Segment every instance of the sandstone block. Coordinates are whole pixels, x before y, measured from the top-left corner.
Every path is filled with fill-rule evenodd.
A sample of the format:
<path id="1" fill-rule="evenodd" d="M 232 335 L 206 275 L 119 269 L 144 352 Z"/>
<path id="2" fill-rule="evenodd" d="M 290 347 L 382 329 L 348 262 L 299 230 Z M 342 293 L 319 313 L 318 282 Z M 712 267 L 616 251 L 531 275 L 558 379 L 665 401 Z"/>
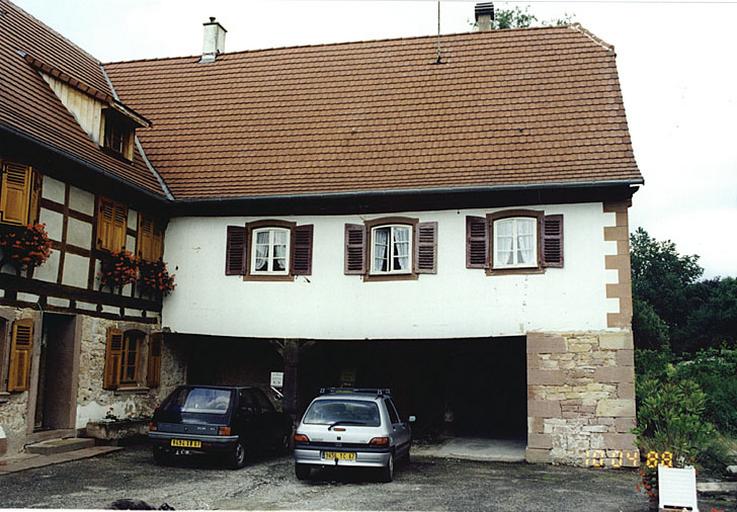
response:
<path id="1" fill-rule="evenodd" d="M 596 410 L 596 416 L 609 417 L 635 417 L 635 401 L 630 399 L 603 399 L 598 402 Z"/>
<path id="2" fill-rule="evenodd" d="M 526 448 L 525 458 L 528 463 L 550 463 L 550 449 L 530 448 Z"/>
<path id="3" fill-rule="evenodd" d="M 565 340 L 562 336 L 539 333 L 527 333 L 527 353 L 560 353 L 567 352 Z"/>
<path id="4" fill-rule="evenodd" d="M 633 349 L 633 341 L 631 332 L 621 332 L 603 333 L 599 335 L 599 344 L 601 349 L 616 350 L 628 349 L 627 350 Z"/>
<path id="5" fill-rule="evenodd" d="M 630 383 L 634 382 L 634 368 L 631 366 L 616 366 L 614 367 L 601 367 L 596 369 L 594 373 L 594 379 L 599 382 L 605 383 L 609 382 L 614 383 Z"/>
<path id="6" fill-rule="evenodd" d="M 616 365 L 624 367 L 634 366 L 634 350 L 628 349 L 624 349 L 616 351 Z"/>
<path id="7" fill-rule="evenodd" d="M 528 433 L 537 433 L 541 434 L 544 433 L 544 422 L 543 418 L 537 417 L 528 417 Z"/>
<path id="8" fill-rule="evenodd" d="M 564 372 L 560 370 L 532 369 L 528 370 L 527 381 L 528 385 L 561 385 L 565 383 L 565 377 Z"/>
<path id="9" fill-rule="evenodd" d="M 570 342 L 568 347 L 568 351 L 573 353 L 586 352 L 592 352 L 592 345 L 588 343 Z"/>
<path id="10" fill-rule="evenodd" d="M 635 399 L 635 387 L 634 383 L 626 382 L 627 383 L 622 383 L 618 384 L 618 388 L 617 393 L 618 397 L 622 399 Z"/>
<path id="11" fill-rule="evenodd" d="M 561 411 L 560 402 L 556 400 L 528 400 L 528 417 L 553 418 L 557 418 L 561 417 Z"/>
<path id="12" fill-rule="evenodd" d="M 617 433 L 629 433 L 636 425 L 635 418 L 615 418 L 615 423 Z"/>
<path id="13" fill-rule="evenodd" d="M 602 434 L 604 443 L 607 449 L 628 450 L 634 450 L 636 445 L 636 437 L 634 434 L 618 433 L 606 433 Z"/>
<path id="14" fill-rule="evenodd" d="M 535 449 L 551 449 L 553 446 L 553 440 L 551 434 L 538 433 L 529 433 L 528 436 L 528 448 Z"/>

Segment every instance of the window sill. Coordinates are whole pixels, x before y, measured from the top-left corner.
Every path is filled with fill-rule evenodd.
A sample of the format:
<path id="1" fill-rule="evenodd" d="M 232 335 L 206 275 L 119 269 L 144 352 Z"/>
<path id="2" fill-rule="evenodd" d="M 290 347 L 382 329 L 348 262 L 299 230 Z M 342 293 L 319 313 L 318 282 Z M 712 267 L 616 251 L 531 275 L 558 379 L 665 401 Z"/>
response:
<path id="1" fill-rule="evenodd" d="M 280 275 L 256 274 L 258 275 L 251 274 L 247 274 L 243 276 L 243 281 L 294 281 L 295 275 Z"/>
<path id="2" fill-rule="evenodd" d="M 517 274 L 521 275 L 542 274 L 546 271 L 543 267 L 521 267 L 517 268 L 507 268 L 487 269 L 486 273 L 488 276 L 501 275 L 512 275 Z"/>
<path id="3" fill-rule="evenodd" d="M 368 274 L 364 275 L 364 281 L 375 281 L 379 282 L 384 281 L 394 281 L 417 280 L 419 275 L 416 273 L 410 273 L 408 274 Z"/>
<path id="4" fill-rule="evenodd" d="M 121 386 L 114 390 L 115 393 L 134 394 L 146 394 L 151 388 L 145 386 L 129 385 Z"/>

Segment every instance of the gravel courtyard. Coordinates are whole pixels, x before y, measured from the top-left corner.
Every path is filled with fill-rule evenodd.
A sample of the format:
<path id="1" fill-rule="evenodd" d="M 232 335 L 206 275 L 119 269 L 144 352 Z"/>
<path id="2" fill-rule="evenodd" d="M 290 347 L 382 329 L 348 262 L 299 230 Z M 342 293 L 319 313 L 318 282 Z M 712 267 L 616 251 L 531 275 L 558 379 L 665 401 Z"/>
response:
<path id="1" fill-rule="evenodd" d="M 646 500 L 635 492 L 636 474 L 628 471 L 602 471 L 540 465 L 466 462 L 416 457 L 409 466 L 398 469 L 394 483 L 378 484 L 371 473 L 359 472 L 344 473 L 324 472 L 305 483 L 296 481 L 290 457 L 261 458 L 240 471 L 225 470 L 203 460 L 174 467 L 156 467 L 146 447 L 129 447 L 124 451 L 101 457 L 12 474 L 0 476 L 0 507 L 103 508 L 118 498 L 138 498 L 157 506 L 165 502 L 178 509 L 285 509 L 402 510 L 464 510 L 547 511 L 582 510 L 643 512 L 647 510 Z"/>

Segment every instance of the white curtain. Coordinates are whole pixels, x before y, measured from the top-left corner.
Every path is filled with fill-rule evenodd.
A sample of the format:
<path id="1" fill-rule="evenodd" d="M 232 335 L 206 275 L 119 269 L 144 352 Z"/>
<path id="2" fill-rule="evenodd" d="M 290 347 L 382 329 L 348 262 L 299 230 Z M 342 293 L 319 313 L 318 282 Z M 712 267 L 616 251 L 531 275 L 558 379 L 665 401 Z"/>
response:
<path id="1" fill-rule="evenodd" d="M 517 264 L 529 264 L 533 263 L 534 255 L 534 232 L 535 220 L 531 219 L 517 219 L 516 223 L 517 227 Z"/>
<path id="2" fill-rule="evenodd" d="M 410 229 L 406 227 L 395 227 L 393 231 L 394 239 L 394 270 L 408 270 L 410 266 L 410 258 L 409 254 L 410 240 Z"/>
<path id="3" fill-rule="evenodd" d="M 514 222 L 511 218 L 494 222 L 494 232 L 495 236 L 494 245 L 496 254 L 495 258 L 495 262 L 502 266 L 514 264 L 514 241 L 513 226 Z"/>
<path id="4" fill-rule="evenodd" d="M 254 268 L 255 271 L 268 271 L 269 241 L 269 231 L 261 231 L 256 233 L 255 257 Z"/>
<path id="5" fill-rule="evenodd" d="M 373 241 L 374 247 L 374 258 L 373 271 L 386 271 L 388 270 L 387 266 L 389 234 L 389 228 L 380 228 L 374 230 L 374 237 Z"/>
<path id="6" fill-rule="evenodd" d="M 274 231 L 273 234 L 273 271 L 282 271 L 286 269 L 287 236 L 286 231 Z"/>

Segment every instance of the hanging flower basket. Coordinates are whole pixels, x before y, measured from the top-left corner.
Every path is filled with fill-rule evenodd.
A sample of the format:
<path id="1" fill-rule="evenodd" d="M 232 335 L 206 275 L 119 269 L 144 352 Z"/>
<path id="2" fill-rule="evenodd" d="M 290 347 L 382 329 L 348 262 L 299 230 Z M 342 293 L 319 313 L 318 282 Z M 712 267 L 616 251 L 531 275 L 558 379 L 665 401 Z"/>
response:
<path id="1" fill-rule="evenodd" d="M 8 229 L 0 233 L 0 248 L 3 252 L 3 263 L 9 262 L 19 269 L 27 269 L 29 272 L 46 262 L 51 253 L 51 242 L 48 237 L 44 224 L 32 224 L 24 227 Z"/>
<path id="2" fill-rule="evenodd" d="M 158 297 L 163 297 L 168 295 L 173 291 L 176 286 L 174 282 L 174 275 L 169 273 L 166 263 L 160 259 L 154 262 L 141 261 L 139 265 L 140 275 L 138 285 L 143 294 L 151 294 Z"/>
<path id="3" fill-rule="evenodd" d="M 122 250 L 110 253 L 102 258 L 102 266 L 100 276 L 101 288 L 108 287 L 112 290 L 119 289 L 128 284 L 135 283 L 138 277 L 138 267 L 139 263 L 136 257 L 129 251 Z"/>

